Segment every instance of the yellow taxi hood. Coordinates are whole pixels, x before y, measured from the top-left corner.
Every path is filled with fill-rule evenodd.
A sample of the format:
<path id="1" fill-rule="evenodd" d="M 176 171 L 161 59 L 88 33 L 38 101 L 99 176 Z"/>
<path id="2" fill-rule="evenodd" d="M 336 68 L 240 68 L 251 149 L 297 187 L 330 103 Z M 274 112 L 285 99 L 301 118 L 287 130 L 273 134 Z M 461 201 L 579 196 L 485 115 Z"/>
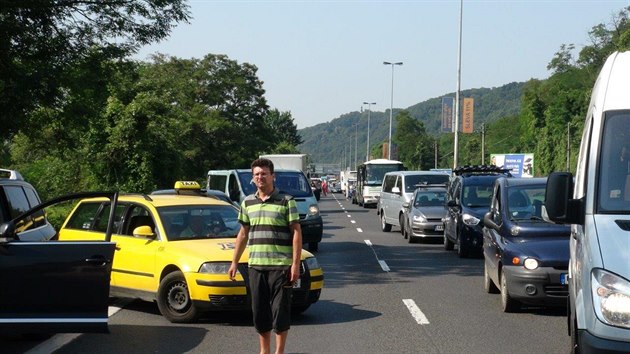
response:
<path id="1" fill-rule="evenodd" d="M 199 259 L 202 263 L 209 260 L 216 262 L 231 262 L 233 257 L 235 242 L 235 238 L 223 238 L 219 239 L 209 239 L 168 241 L 167 252 L 173 256 L 178 255 L 185 257 L 190 261 L 194 258 Z M 247 248 L 240 259 L 240 263 L 247 263 L 249 254 Z M 314 256 L 309 251 L 302 250 L 301 260 Z"/>

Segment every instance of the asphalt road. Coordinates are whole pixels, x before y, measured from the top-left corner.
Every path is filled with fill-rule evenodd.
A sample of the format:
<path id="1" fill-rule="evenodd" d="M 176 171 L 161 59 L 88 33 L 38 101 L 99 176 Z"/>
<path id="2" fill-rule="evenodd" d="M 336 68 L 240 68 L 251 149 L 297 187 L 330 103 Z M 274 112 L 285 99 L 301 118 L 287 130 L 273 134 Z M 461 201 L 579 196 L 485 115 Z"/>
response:
<path id="1" fill-rule="evenodd" d="M 320 301 L 300 315 L 294 315 L 287 345 L 286 353 L 567 353 L 569 348 L 564 309 L 527 308 L 518 313 L 506 314 L 501 311 L 499 295 L 486 294 L 483 290 L 483 262 L 481 258 L 461 259 L 453 252 L 444 251 L 441 242 L 408 244 L 395 226 L 389 233 L 381 232 L 376 209 L 365 209 L 345 201 L 340 193 L 321 198 L 320 207 L 324 220 L 324 238 L 316 255 L 325 272 L 325 284 Z M 110 334 L 57 335 L 43 341 L 19 338 L 0 338 L 2 352 L 65 353 L 256 353 L 259 347 L 249 313 L 212 313 L 198 323 L 188 325 L 172 324 L 162 317 L 153 303 L 112 299 L 112 313 L 122 307 L 109 318 Z"/>

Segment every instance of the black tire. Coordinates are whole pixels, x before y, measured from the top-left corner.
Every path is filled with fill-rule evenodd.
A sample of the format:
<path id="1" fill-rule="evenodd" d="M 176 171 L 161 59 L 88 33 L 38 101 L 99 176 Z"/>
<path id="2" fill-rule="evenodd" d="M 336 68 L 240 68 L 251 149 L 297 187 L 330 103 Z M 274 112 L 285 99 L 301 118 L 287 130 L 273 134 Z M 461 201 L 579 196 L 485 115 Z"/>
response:
<path id="1" fill-rule="evenodd" d="M 445 232 L 444 237 L 444 249 L 448 251 L 450 251 L 454 249 L 454 243 L 448 239 L 448 238 Z"/>
<path id="2" fill-rule="evenodd" d="M 499 289 L 496 286 L 493 281 L 488 274 L 487 265 L 484 259 L 484 288 L 485 292 L 491 294 L 495 294 L 499 293 Z"/>
<path id="3" fill-rule="evenodd" d="M 500 277 L 501 289 L 501 303 L 503 312 L 508 313 L 516 312 L 520 308 L 520 304 L 509 295 L 509 290 L 507 286 L 507 280 L 504 272 L 502 271 Z"/>
<path id="4" fill-rule="evenodd" d="M 311 252 L 317 252 L 318 250 L 318 242 L 309 242 L 308 245 L 308 251 Z"/>
<path id="5" fill-rule="evenodd" d="M 189 294 L 187 284 L 184 276 L 181 272 L 177 271 L 165 276 L 160 283 L 157 296 L 157 301 L 158 307 L 162 315 L 172 323 L 188 323 L 195 322 L 198 317 L 198 312 Z"/>
<path id="6" fill-rule="evenodd" d="M 405 223 L 402 212 L 401 214 L 400 212 L 399 216 L 399 220 L 400 230 L 401 235 L 405 236 Z"/>
<path id="7" fill-rule="evenodd" d="M 385 217 L 382 210 L 381 210 L 380 214 L 381 222 L 381 228 L 383 232 L 390 232 L 391 230 L 392 225 L 387 223 L 386 224 Z"/>
<path id="8" fill-rule="evenodd" d="M 467 258 L 469 254 L 469 250 L 467 248 L 462 242 L 461 237 L 461 235 L 458 231 L 457 238 L 457 253 L 460 259 L 461 258 Z"/>
<path id="9" fill-rule="evenodd" d="M 401 227 L 403 234 L 404 239 L 407 239 L 411 237 L 406 223 L 407 222 L 403 223 Z"/>
<path id="10" fill-rule="evenodd" d="M 579 344 L 577 333 L 577 320 L 573 311 L 571 307 L 570 300 L 570 296 L 568 296 L 567 299 L 568 322 L 569 328 L 569 333 L 571 340 L 571 347 L 570 354 L 580 354 L 581 350 Z"/>

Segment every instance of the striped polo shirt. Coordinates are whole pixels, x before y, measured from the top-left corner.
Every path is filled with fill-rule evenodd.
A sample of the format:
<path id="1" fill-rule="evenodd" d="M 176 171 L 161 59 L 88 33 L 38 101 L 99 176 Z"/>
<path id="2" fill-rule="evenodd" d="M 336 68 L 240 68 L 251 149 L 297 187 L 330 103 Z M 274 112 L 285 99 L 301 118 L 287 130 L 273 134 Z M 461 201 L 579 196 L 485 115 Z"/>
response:
<path id="1" fill-rule="evenodd" d="M 250 227 L 248 236 L 249 260 L 249 267 L 260 269 L 283 269 L 292 264 L 293 250 L 292 244 L 293 240 L 289 225 L 300 221 L 296 203 L 290 195 L 282 194 L 275 188 L 268 200 L 263 201 L 258 197 L 258 193 L 247 196 L 242 202 L 238 218 L 240 223 Z"/>

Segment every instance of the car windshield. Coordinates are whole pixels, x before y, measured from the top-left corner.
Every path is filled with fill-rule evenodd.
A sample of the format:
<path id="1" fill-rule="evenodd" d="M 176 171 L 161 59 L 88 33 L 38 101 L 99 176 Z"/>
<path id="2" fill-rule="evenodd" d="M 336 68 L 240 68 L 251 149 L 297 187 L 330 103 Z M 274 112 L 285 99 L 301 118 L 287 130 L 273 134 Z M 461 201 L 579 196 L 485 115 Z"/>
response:
<path id="1" fill-rule="evenodd" d="M 181 206 L 171 206 L 158 208 L 158 212 L 169 241 L 174 241 L 204 238 L 235 238 L 240 229 L 240 225 L 238 222 L 238 212 L 234 207 L 226 205 L 185 205 Z"/>
<path id="2" fill-rule="evenodd" d="M 445 206 L 446 191 L 418 191 L 414 200 L 414 207 L 426 207 L 441 206 Z"/>
<path id="3" fill-rule="evenodd" d="M 542 220 L 542 211 L 544 203 L 546 185 L 542 184 L 537 185 L 511 186 L 507 189 L 508 200 L 507 198 L 508 209 L 507 210 L 510 217 L 514 220 L 529 220 L 531 219 Z"/>
<path id="4" fill-rule="evenodd" d="M 630 213 L 630 112 L 626 111 L 620 111 L 616 112 L 607 112 L 605 116 L 603 134 L 601 138 L 602 145 L 598 176 L 598 187 L 597 210 L 604 213 L 625 214 Z"/>
<path id="5" fill-rule="evenodd" d="M 310 183 L 306 178 L 303 173 L 296 171 L 274 171 L 275 179 L 274 186 L 280 191 L 295 197 L 309 197 L 313 195 Z M 251 171 L 246 172 L 239 172 L 239 179 L 244 191 L 248 195 L 256 192 L 256 188 L 254 184 Z"/>
<path id="6" fill-rule="evenodd" d="M 493 190 L 491 185 L 468 185 L 463 187 L 462 204 L 468 207 L 489 207 Z"/>
<path id="7" fill-rule="evenodd" d="M 442 184 L 446 184 L 449 180 L 449 175 L 445 174 L 441 175 L 437 174 L 424 174 L 420 175 L 408 175 L 404 177 L 406 182 L 405 191 L 407 193 L 413 193 L 416 188 L 420 185 Z"/>

